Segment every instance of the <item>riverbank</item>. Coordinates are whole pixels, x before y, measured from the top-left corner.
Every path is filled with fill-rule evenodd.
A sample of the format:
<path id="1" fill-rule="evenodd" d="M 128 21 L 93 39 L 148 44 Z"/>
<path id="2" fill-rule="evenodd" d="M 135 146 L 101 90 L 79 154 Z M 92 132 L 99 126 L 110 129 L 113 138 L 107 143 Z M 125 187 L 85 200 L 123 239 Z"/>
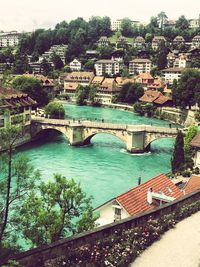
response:
<path id="1" fill-rule="evenodd" d="M 110 108 L 118 110 L 126 111 L 131 112 L 138 116 L 143 117 L 150 119 L 156 118 L 155 119 L 161 120 L 174 124 L 179 125 L 183 127 L 186 126 L 185 123 L 185 122 L 187 118 L 186 112 L 183 112 L 182 110 L 170 107 L 166 107 L 158 108 L 154 115 L 150 117 L 146 116 L 142 116 L 134 111 L 134 107 L 130 105 L 122 104 L 108 103 L 110 104 L 102 104 L 99 106 L 97 107 L 104 108 Z M 62 100 L 58 100 L 59 102 L 63 104 L 67 104 L 76 105 L 76 103 L 74 102 Z M 187 126 L 195 123 L 193 119 L 188 119 L 188 121 Z M 190 117 L 194 118 L 194 113 L 192 116 L 190 113 Z M 84 106 L 92 106 L 88 104 Z"/>

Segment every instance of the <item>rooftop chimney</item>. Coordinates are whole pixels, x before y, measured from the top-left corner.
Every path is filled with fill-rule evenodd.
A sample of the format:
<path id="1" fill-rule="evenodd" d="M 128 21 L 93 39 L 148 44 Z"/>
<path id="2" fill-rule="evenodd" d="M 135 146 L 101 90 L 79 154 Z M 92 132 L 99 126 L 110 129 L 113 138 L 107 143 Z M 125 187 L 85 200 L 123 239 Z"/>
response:
<path id="1" fill-rule="evenodd" d="M 141 183 L 141 176 L 139 176 L 138 179 L 138 185 L 142 184 Z"/>
<path id="2" fill-rule="evenodd" d="M 148 188 L 147 195 L 147 200 L 148 204 L 150 204 L 151 205 L 153 201 L 152 194 L 152 188 Z"/>

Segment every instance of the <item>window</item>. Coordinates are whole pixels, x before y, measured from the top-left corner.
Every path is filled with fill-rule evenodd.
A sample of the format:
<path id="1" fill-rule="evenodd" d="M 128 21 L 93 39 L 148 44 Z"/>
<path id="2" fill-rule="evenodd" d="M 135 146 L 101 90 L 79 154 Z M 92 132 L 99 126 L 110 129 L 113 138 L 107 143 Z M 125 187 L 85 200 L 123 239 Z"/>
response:
<path id="1" fill-rule="evenodd" d="M 115 215 L 121 216 L 121 208 L 115 208 Z"/>

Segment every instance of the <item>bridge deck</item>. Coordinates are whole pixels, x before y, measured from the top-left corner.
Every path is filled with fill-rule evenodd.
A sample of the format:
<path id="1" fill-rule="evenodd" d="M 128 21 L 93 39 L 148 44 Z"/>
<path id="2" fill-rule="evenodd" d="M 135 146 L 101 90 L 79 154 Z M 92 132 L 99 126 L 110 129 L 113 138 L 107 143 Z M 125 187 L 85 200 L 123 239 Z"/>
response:
<path id="1" fill-rule="evenodd" d="M 32 123 L 49 124 L 47 125 L 58 126 L 66 126 L 91 128 L 106 129 L 121 130 L 133 132 L 142 132 L 140 131 L 147 132 L 152 132 L 169 134 L 176 135 L 178 131 L 178 129 L 177 128 L 165 127 L 160 127 L 148 125 L 131 125 L 112 123 L 91 121 L 89 121 L 84 120 L 84 121 L 79 120 L 55 119 L 51 119 L 38 117 L 34 117 L 33 119 L 32 117 Z"/>

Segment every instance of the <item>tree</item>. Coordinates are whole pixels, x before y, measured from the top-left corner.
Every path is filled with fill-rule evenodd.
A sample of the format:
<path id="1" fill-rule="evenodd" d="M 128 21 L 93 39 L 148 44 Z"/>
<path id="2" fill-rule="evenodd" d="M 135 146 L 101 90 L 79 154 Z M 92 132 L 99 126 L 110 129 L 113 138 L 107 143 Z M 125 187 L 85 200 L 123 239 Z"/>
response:
<path id="1" fill-rule="evenodd" d="M 18 51 L 15 56 L 15 59 L 13 64 L 12 71 L 15 74 L 22 74 L 29 70 L 28 58 L 26 54 L 20 54 L 19 51 Z"/>
<path id="2" fill-rule="evenodd" d="M 50 102 L 45 108 L 45 114 L 51 118 L 57 118 L 59 119 L 64 118 L 65 114 L 65 111 L 63 105 L 61 103 L 57 102 L 53 101 L 55 102 Z"/>
<path id="3" fill-rule="evenodd" d="M 177 85 L 173 87 L 172 95 L 173 101 L 175 104 L 184 108 L 188 106 L 189 106 L 189 108 L 196 103 L 197 103 L 199 94 L 200 94 L 200 90 L 199 86 L 200 80 L 200 74 L 198 70 L 192 69 L 188 69 L 184 71 Z"/>
<path id="4" fill-rule="evenodd" d="M 52 70 L 52 68 L 49 62 L 44 58 L 41 63 L 41 64 L 40 68 L 41 66 L 41 71 L 43 75 L 47 76 Z"/>
<path id="5" fill-rule="evenodd" d="M 167 64 L 167 60 L 168 48 L 166 46 L 164 41 L 161 41 L 159 45 L 158 52 L 157 66 L 158 70 L 161 70 L 165 68 Z"/>
<path id="6" fill-rule="evenodd" d="M 132 104 L 136 102 L 144 93 L 144 90 L 141 84 L 128 82 L 129 83 L 125 83 L 122 87 L 122 91 L 121 89 L 118 99 L 120 102 L 124 102 Z"/>
<path id="7" fill-rule="evenodd" d="M 132 23 L 130 19 L 128 18 L 124 18 L 121 23 L 121 32 L 123 36 L 128 37 L 132 37 L 133 30 L 132 25 Z"/>
<path id="8" fill-rule="evenodd" d="M 76 91 L 76 103 L 79 105 L 84 105 L 86 100 L 88 99 L 90 89 L 89 86 L 85 86 L 79 85 Z"/>
<path id="9" fill-rule="evenodd" d="M 184 138 L 184 146 L 185 160 L 187 165 L 191 165 L 191 162 L 193 165 L 192 157 L 193 159 L 194 154 L 194 150 L 191 148 L 190 143 L 191 141 L 197 133 L 198 131 L 198 127 L 194 125 L 191 125 L 188 129 L 186 134 Z"/>
<path id="10" fill-rule="evenodd" d="M 63 68 L 64 65 L 62 60 L 61 60 L 60 56 L 54 53 L 52 57 L 52 61 L 54 65 L 55 69 L 59 69 L 59 70 Z"/>
<path id="11" fill-rule="evenodd" d="M 34 171 L 27 158 L 20 155 L 14 158 L 13 159 L 13 154 L 14 148 L 19 141 L 23 136 L 22 127 L 11 126 L 0 130 L 0 148 L 2 151 L 0 155 L 0 179 L 1 177 L 0 184 L 1 195 L 0 202 L 0 254 L 3 250 L 4 252 L 3 248 L 8 247 L 12 248 L 16 246 L 16 242 L 12 242 L 18 239 L 17 233 L 16 229 L 18 225 L 16 222 L 16 216 L 22 203 L 29 192 L 34 190 L 35 183 L 39 177 L 39 173 Z"/>
<path id="12" fill-rule="evenodd" d="M 47 92 L 42 86 L 41 82 L 37 79 L 33 77 L 18 76 L 20 77 L 16 77 L 13 81 L 13 84 L 12 84 L 14 88 L 28 94 L 28 95 L 36 101 L 37 101 L 38 105 L 42 106 L 48 103 L 49 101 L 48 93 Z"/>
<path id="13" fill-rule="evenodd" d="M 161 34 L 163 32 L 164 28 L 164 23 L 168 17 L 167 16 L 165 13 L 165 12 L 162 11 L 157 15 L 161 30 Z"/>
<path id="14" fill-rule="evenodd" d="M 20 213 L 21 223 L 24 229 L 23 234 L 24 238 L 30 240 L 34 246 L 39 246 L 43 244 L 49 244 L 60 239 L 68 236 L 73 233 L 81 232 L 90 229 L 92 229 L 95 225 L 94 221 L 97 219 L 93 215 L 91 203 L 91 198 L 87 198 L 85 194 L 82 190 L 79 183 L 77 183 L 72 179 L 67 180 L 66 178 L 58 174 L 56 174 L 53 181 L 49 181 L 46 185 L 43 181 L 39 187 L 37 194 L 33 192 L 29 194 L 29 197 L 23 205 Z"/>
<path id="15" fill-rule="evenodd" d="M 174 148 L 173 155 L 171 162 L 172 171 L 173 173 L 181 170 L 182 169 L 185 162 L 184 149 L 184 142 L 183 135 L 181 131 L 178 131 L 178 133 L 176 139 Z"/>
<path id="16" fill-rule="evenodd" d="M 176 22 L 176 28 L 180 31 L 188 30 L 189 28 L 189 23 L 187 19 L 186 19 L 184 15 L 183 15 L 181 16 L 180 16 Z"/>

